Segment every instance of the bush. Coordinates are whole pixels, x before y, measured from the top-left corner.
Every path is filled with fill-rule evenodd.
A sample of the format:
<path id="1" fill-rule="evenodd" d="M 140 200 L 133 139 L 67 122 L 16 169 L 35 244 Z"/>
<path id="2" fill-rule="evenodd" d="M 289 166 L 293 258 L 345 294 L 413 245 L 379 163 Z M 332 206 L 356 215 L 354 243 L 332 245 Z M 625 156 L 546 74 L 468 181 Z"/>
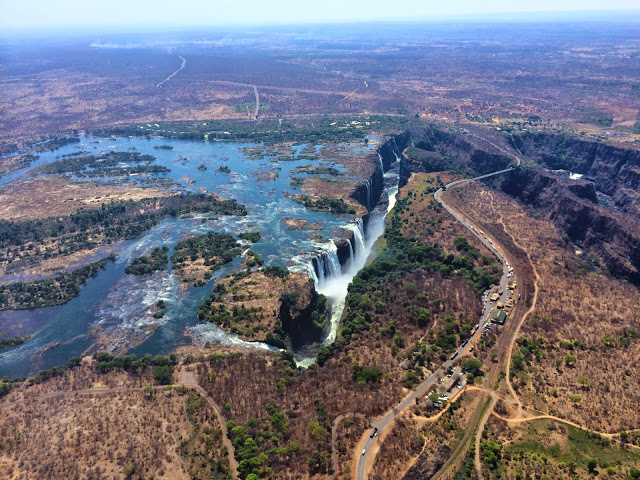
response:
<path id="1" fill-rule="evenodd" d="M 166 385 L 171 384 L 173 379 L 172 372 L 170 367 L 166 365 L 162 365 L 155 368 L 153 372 L 153 379 L 162 385 Z"/>
<path id="2" fill-rule="evenodd" d="M 353 365 L 353 374 L 352 376 L 353 380 L 361 384 L 371 383 L 378 382 L 382 377 L 382 372 L 376 368 L 368 369 L 358 365 Z"/>

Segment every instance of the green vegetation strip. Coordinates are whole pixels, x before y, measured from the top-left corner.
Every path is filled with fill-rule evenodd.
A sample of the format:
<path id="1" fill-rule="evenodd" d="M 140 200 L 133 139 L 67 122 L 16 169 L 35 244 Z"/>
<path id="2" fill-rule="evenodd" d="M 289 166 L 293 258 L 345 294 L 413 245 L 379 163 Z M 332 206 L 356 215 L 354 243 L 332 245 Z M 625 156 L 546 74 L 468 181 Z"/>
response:
<path id="1" fill-rule="evenodd" d="M 54 278 L 28 282 L 18 282 L 0 286 L 0 310 L 8 310 L 29 309 L 63 304 L 78 295 L 81 287 L 85 284 L 88 278 L 96 276 L 100 270 L 104 268 L 108 262 L 115 258 L 110 257 L 70 272 L 62 274 Z"/>
<path id="2" fill-rule="evenodd" d="M 0 262 L 6 262 L 15 265 L 23 257 L 28 259 L 30 264 L 57 255 L 68 255 L 79 250 L 96 248 L 101 245 L 139 237 L 166 218 L 195 212 L 225 215 L 246 215 L 246 208 L 234 200 L 220 200 L 204 194 L 185 194 L 168 197 L 143 199 L 139 201 L 120 201 L 103 204 L 97 209 L 83 209 L 67 217 L 51 217 L 44 219 L 14 222 L 0 219 Z M 48 242 L 54 245 L 41 248 L 33 246 Z M 24 246 L 32 242 L 26 252 Z"/>
<path id="3" fill-rule="evenodd" d="M 135 125 L 119 126 L 91 131 L 92 134 L 100 136 L 127 136 L 144 137 L 157 136 L 165 138 L 218 141 L 263 142 L 267 143 L 290 142 L 299 142 L 307 144 L 337 143 L 357 140 L 366 141 L 366 136 L 372 132 L 401 131 L 409 125 L 411 119 L 407 117 L 377 115 L 363 116 L 354 115 L 353 117 L 342 117 L 320 116 L 309 119 L 302 119 L 295 122 L 283 120 L 263 120 L 259 122 L 218 121 L 200 122 L 167 122 L 159 123 L 159 127 L 148 128 L 144 125 Z"/>
<path id="4" fill-rule="evenodd" d="M 99 169 L 106 169 L 117 165 L 122 162 L 150 162 L 155 160 L 154 156 L 141 154 L 138 152 L 110 152 L 104 155 L 96 156 L 91 155 L 85 156 L 73 157 L 60 160 L 43 165 L 37 168 L 37 173 L 42 174 L 55 174 L 77 172 L 83 171 L 88 168 Z"/>
<path id="5" fill-rule="evenodd" d="M 27 336 L 17 336 L 0 340 L 0 349 L 2 348 L 6 348 L 20 345 L 27 341 L 30 337 L 30 335 L 25 335 Z"/>
<path id="6" fill-rule="evenodd" d="M 321 348 L 318 355 L 318 362 L 321 366 L 336 349 L 349 343 L 352 335 L 357 334 L 369 328 L 375 315 L 383 315 L 386 305 L 382 302 L 376 302 L 374 298 L 377 292 L 411 272 L 419 269 L 429 272 L 438 272 L 444 278 L 459 276 L 465 278 L 479 295 L 493 284 L 499 283 L 499 278 L 491 264 L 475 267 L 474 260 L 481 258 L 478 251 L 461 236 L 456 241 L 456 247 L 462 255 L 446 254 L 439 245 L 422 243 L 416 239 L 403 236 L 401 227 L 402 223 L 400 216 L 404 210 L 409 208 L 410 195 L 398 201 L 389 225 L 384 235 L 386 239 L 386 246 L 373 262 L 361 270 L 349 286 L 348 309 L 343 321 L 343 327 L 339 339 L 332 344 Z M 471 325 L 462 326 L 454 322 L 452 317 L 446 319 L 445 328 L 439 333 L 436 347 L 444 352 L 455 350 L 461 338 L 468 338 Z M 432 312 L 425 306 L 412 309 L 412 315 L 419 326 L 425 326 L 429 323 Z M 390 322 L 389 330 L 381 333 L 392 336 L 395 334 L 395 326 Z M 396 348 L 403 348 L 404 338 L 397 338 Z M 409 283 L 404 285 L 405 291 L 416 287 Z M 433 307 L 439 307 L 438 301 L 434 301 Z"/>
<path id="7" fill-rule="evenodd" d="M 140 275 L 152 273 L 156 271 L 160 271 L 167 270 L 168 266 L 168 247 L 164 246 L 162 247 L 155 247 L 149 254 L 133 259 L 130 264 L 126 267 L 125 272 L 128 274 Z"/>
<path id="8" fill-rule="evenodd" d="M 314 199 L 306 195 L 293 196 L 293 200 L 304 205 L 308 209 L 316 211 L 329 211 L 335 214 L 355 214 L 356 210 L 348 205 L 343 199 L 337 199 L 321 196 L 320 198 Z"/>
<path id="9" fill-rule="evenodd" d="M 206 281 L 211 277 L 212 273 L 223 265 L 231 262 L 234 258 L 242 253 L 242 249 L 239 243 L 233 236 L 223 233 L 208 232 L 207 234 L 180 241 L 175 247 L 171 260 L 175 269 L 180 271 L 186 268 L 189 262 L 194 262 L 200 259 L 204 259 L 204 266 L 208 267 L 208 271 L 204 275 Z"/>

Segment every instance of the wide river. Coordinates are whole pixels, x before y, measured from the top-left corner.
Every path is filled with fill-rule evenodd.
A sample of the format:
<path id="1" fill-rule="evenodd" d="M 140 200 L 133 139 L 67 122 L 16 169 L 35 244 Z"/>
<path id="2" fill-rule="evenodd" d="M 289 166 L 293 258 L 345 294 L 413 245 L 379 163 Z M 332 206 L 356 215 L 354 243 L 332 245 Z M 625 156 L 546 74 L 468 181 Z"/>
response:
<path id="1" fill-rule="evenodd" d="M 373 213 L 366 236 L 357 247 L 358 255 L 331 278 L 316 278 L 309 261 L 320 252 L 334 249 L 332 241 L 341 229 L 353 230 L 357 237 L 362 228 L 353 216 L 310 211 L 287 196 L 301 191 L 291 183 L 293 178 L 307 175 L 293 170 L 302 166 L 332 166 L 343 172 L 340 181 L 349 180 L 351 175 L 340 165 L 340 155 L 362 155 L 371 151 L 372 146 L 352 145 L 341 146 L 341 153 L 323 157 L 324 146 L 316 146 L 317 160 L 295 159 L 307 145 L 294 146 L 291 161 L 276 161 L 277 155 L 268 155 L 258 160 L 248 157 L 244 149 L 258 144 L 129 138 L 96 138 L 82 135 L 80 144 L 68 145 L 53 152 L 44 153 L 28 167 L 0 178 L 0 187 L 30 176 L 31 169 L 53 161 L 65 154 L 86 151 L 92 154 L 135 151 L 157 157 L 151 164 L 170 168 L 170 172 L 152 176 L 171 180 L 179 188 L 196 193 L 203 190 L 236 200 L 247 207 L 249 213 L 246 217 L 210 216 L 165 220 L 138 239 L 124 242 L 116 247 L 117 258 L 82 288 L 80 295 L 63 305 L 30 310 L 0 312 L 0 332 L 27 333 L 33 336 L 21 346 L 0 350 L 0 376 L 21 377 L 57 365 L 63 365 L 71 357 L 93 352 L 98 348 L 137 353 L 165 354 L 195 338 L 201 341 L 269 348 L 266 344 L 247 343 L 211 324 L 200 322 L 197 317 L 198 305 L 209 295 L 215 280 L 239 269 L 240 258 L 219 270 L 205 286 L 184 288 L 170 271 L 142 277 L 124 274 L 124 270 L 131 258 L 148 252 L 153 246 L 166 245 L 172 251 L 178 240 L 186 235 L 201 234 L 211 230 L 236 234 L 248 230 L 260 230 L 261 239 L 252 249 L 263 257 L 266 263 L 307 272 L 314 280 L 319 291 L 329 297 L 332 308 L 332 321 L 323 343 L 333 341 L 342 312 L 348 283 L 364 264 L 374 242 L 384 230 L 384 216 L 388 210 Z M 322 230 L 289 229 L 283 218 L 303 219 L 310 225 L 321 226 Z M 161 299 L 168 305 L 164 318 L 155 319 L 148 308 Z M 300 365 L 308 365 L 314 358 L 307 353 L 297 352 Z M 386 178 L 391 203 L 397 191 L 393 178 Z M 261 172 L 278 172 L 277 178 L 266 180 Z M 172 146 L 173 150 L 153 148 L 161 145 Z M 221 167 L 226 167 L 232 172 L 217 171 Z M 384 177 L 394 177 L 389 171 Z M 127 177 L 135 182 L 138 177 Z M 114 181 L 110 178 L 97 181 Z"/>

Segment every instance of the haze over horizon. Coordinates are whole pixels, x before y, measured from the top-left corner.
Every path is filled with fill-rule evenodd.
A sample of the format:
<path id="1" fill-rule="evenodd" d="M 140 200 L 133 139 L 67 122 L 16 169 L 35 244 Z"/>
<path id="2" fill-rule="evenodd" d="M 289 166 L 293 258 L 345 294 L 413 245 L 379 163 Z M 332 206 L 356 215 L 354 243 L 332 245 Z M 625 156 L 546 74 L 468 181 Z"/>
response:
<path id="1" fill-rule="evenodd" d="M 611 0 L 604 9 L 601 1 L 589 0 L 580 3 L 570 0 L 541 0 L 533 7 L 528 3 L 516 3 L 506 0 L 489 0 L 480 4 L 469 0 L 458 0 L 436 5 L 415 0 L 399 0 L 392 2 L 384 0 L 356 0 L 348 2 L 333 0 L 312 3 L 287 0 L 266 3 L 260 0 L 238 0 L 231 6 L 222 2 L 209 3 L 203 0 L 189 0 L 178 3 L 146 0 L 131 3 L 121 0 L 88 2 L 77 0 L 66 0 L 63 4 L 39 0 L 28 0 L 20 2 L 0 1 L 0 27 L 12 29 L 38 29 L 108 27 L 184 27 L 297 24 L 396 21 L 416 21 L 468 19 L 528 20 L 547 19 L 607 19 L 618 13 L 640 19 L 640 11 L 636 2 L 629 0 Z"/>

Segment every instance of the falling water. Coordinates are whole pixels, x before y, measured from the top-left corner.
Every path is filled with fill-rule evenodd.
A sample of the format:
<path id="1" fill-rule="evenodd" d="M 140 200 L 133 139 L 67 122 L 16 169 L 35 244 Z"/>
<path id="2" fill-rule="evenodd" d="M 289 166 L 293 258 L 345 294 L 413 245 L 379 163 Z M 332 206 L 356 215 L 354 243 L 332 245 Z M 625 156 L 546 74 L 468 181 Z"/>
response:
<path id="1" fill-rule="evenodd" d="M 359 271 L 364 267 L 376 241 L 384 232 L 386 215 L 393 208 L 398 190 L 397 183 L 390 187 L 386 191 L 389 197 L 389 206 L 386 211 L 380 212 L 376 211 L 371 215 L 365 235 L 362 219 L 359 218 L 343 227 L 346 230 L 353 232 L 353 254 L 350 261 L 339 269 L 325 266 L 335 262 L 327 253 L 333 252 L 333 248 L 324 246 L 320 247 L 324 250 L 314 261 L 318 266 L 318 273 L 314 269 L 312 261 L 305 264 L 300 264 L 300 269 L 308 272 L 310 278 L 315 282 L 317 291 L 327 297 L 329 301 L 331 315 L 329 332 L 323 343 L 325 345 L 334 343 L 345 306 L 348 286 Z M 303 356 L 296 359 L 298 366 L 306 367 L 315 362 L 315 354 L 310 356 Z M 338 261 L 336 251 L 335 260 Z"/>

